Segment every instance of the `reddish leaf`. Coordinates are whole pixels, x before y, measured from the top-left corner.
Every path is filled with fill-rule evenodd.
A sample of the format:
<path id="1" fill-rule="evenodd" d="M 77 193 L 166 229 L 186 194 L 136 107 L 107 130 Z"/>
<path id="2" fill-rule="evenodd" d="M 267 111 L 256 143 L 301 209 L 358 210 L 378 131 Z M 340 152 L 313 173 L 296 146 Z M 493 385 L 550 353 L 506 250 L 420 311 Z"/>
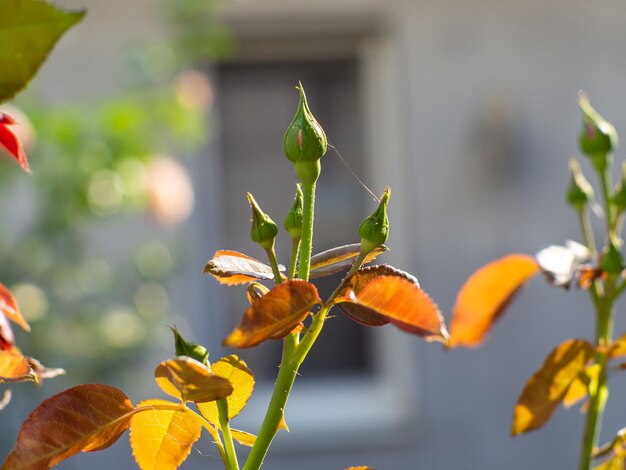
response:
<path id="1" fill-rule="evenodd" d="M 11 351 L 14 347 L 14 336 L 12 328 L 9 322 L 4 314 L 0 313 L 0 351 Z"/>
<path id="2" fill-rule="evenodd" d="M 49 468 L 79 452 L 102 450 L 112 445 L 128 427 L 131 417 L 135 411 L 128 397 L 118 389 L 106 385 L 90 384 L 75 387 L 55 395 L 41 403 L 23 424 L 18 436 L 16 445 L 2 466 L 2 470 L 37 470 Z"/>
<path id="3" fill-rule="evenodd" d="M 241 253 L 235 251 L 223 250 L 218 250 L 213 257 L 204 268 L 204 272 L 213 275 L 220 283 L 230 285 L 235 285 L 253 282 L 259 280 L 273 280 L 274 276 L 271 267 L 255 259 Z M 285 270 L 284 266 L 278 266 L 281 271 Z"/>
<path id="4" fill-rule="evenodd" d="M 160 405 L 171 405 L 171 403 L 163 400 L 151 399 L 138 403 L 137 408 L 149 408 L 154 405 L 156 408 L 136 413 L 132 418 L 130 428 L 130 441 L 134 457 L 141 470 L 176 470 L 188 456 L 194 443 L 199 439 L 202 429 L 202 424 L 198 414 L 186 409 L 176 410 L 156 409 Z"/>
<path id="5" fill-rule="evenodd" d="M 365 307 L 380 315 L 384 316 L 392 323 L 403 330 L 424 337 L 428 341 L 446 341 L 447 334 L 441 313 L 431 298 L 413 283 L 401 277 L 384 275 L 377 277 L 366 284 L 358 294 L 351 290 L 347 292 L 343 300 L 346 302 Z"/>
<path id="6" fill-rule="evenodd" d="M 206 402 L 225 398 L 233 392 L 233 387 L 227 379 L 212 373 L 208 367 L 196 360 L 185 356 L 163 362 L 155 369 L 155 378 L 158 385 L 166 393 L 183 401 Z"/>
<path id="7" fill-rule="evenodd" d="M 4 147 L 9 153 L 20 165 L 27 173 L 31 173 L 22 145 L 17 135 L 13 131 L 9 129 L 9 126 L 14 125 L 15 121 L 7 115 L 0 112 L 0 146 Z"/>
<path id="8" fill-rule="evenodd" d="M 353 275 L 346 284 L 340 295 L 344 296 L 350 290 L 354 291 L 357 296 L 367 283 L 378 277 L 385 275 L 403 278 L 420 287 L 416 278 L 405 272 L 385 264 L 363 268 Z M 349 318 L 358 323 L 368 326 L 381 326 L 389 323 L 389 319 L 373 310 L 363 305 L 349 302 L 343 302 L 338 304 L 340 308 Z"/>
<path id="9" fill-rule="evenodd" d="M 7 318 L 20 326 L 26 331 L 30 331 L 30 327 L 22 315 L 15 299 L 11 292 L 4 284 L 0 283 L 0 313 L 3 313 Z"/>
<path id="10" fill-rule="evenodd" d="M 286 336 L 301 322 L 305 319 L 312 307 L 321 302 L 317 290 L 313 284 L 298 280 L 291 280 L 276 286 L 261 298 L 254 302 L 246 311 L 240 324 L 224 341 L 224 345 L 237 348 L 248 348 L 256 345 L 268 339 L 277 339 Z"/>
<path id="11" fill-rule="evenodd" d="M 314 279 L 319 278 L 343 271 L 350 268 L 360 252 L 361 248 L 360 243 L 336 247 L 317 254 L 311 257 L 310 279 Z M 365 259 L 363 264 L 369 263 L 380 254 L 388 250 L 387 246 L 381 245 L 369 253 Z"/>
<path id="12" fill-rule="evenodd" d="M 525 255 L 513 254 L 495 261 L 485 266 L 472 275 L 459 292 L 453 312 L 450 346 L 477 346 L 482 342 L 493 324 L 504 311 L 510 302 L 523 285 L 539 271 L 539 267 L 533 258 Z"/>
<path id="13" fill-rule="evenodd" d="M 565 396 L 569 387 L 585 369 L 587 365 L 595 355 L 595 347 L 587 341 L 580 339 L 571 339 L 560 344 L 548 355 L 542 366 L 528 381 L 514 409 L 512 432 L 513 436 L 539 428 L 547 422 Z"/>

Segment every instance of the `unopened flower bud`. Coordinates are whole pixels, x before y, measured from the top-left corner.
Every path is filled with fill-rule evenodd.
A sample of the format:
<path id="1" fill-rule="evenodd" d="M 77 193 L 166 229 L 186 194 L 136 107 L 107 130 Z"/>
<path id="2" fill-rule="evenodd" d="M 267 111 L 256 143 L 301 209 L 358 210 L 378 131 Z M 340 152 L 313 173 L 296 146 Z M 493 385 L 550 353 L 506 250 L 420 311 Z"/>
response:
<path id="1" fill-rule="evenodd" d="M 303 211 L 303 195 L 299 184 L 297 186 L 297 190 L 294 202 L 287 215 L 284 222 L 284 228 L 289 234 L 292 240 L 300 240 L 302 235 Z"/>
<path id="2" fill-rule="evenodd" d="M 251 194 L 247 193 L 248 200 L 252 209 L 251 239 L 266 249 L 271 249 L 274 245 L 274 240 L 278 232 L 278 227 L 270 217 L 262 211 Z"/>
<path id="3" fill-rule="evenodd" d="M 204 346 L 189 342 L 186 341 L 180 334 L 175 326 L 171 327 L 175 340 L 175 352 L 177 356 L 188 356 L 208 366 L 209 364 L 208 357 L 209 359 L 209 352 Z"/>
<path id="4" fill-rule="evenodd" d="M 611 237 L 609 240 L 607 252 L 602 256 L 601 265 L 602 271 L 610 275 L 619 275 L 624 269 L 624 261 L 621 252 L 621 244 L 619 240 L 616 240 Z"/>
<path id="5" fill-rule="evenodd" d="M 309 109 L 303 86 L 300 83 L 297 88 L 300 93 L 300 99 L 296 114 L 286 132 L 284 138 L 284 152 L 287 158 L 295 164 L 298 177 L 304 182 L 315 182 L 319 174 L 319 161 L 327 150 L 327 138 L 320 124 L 316 120 Z"/>
<path id="6" fill-rule="evenodd" d="M 569 205 L 577 211 L 582 211 L 594 196 L 593 188 L 592 187 L 583 174 L 580 165 L 577 160 L 571 159 L 569 163 L 572 178 L 566 194 L 566 200 Z"/>
<path id="7" fill-rule="evenodd" d="M 595 167 L 602 169 L 606 164 L 606 156 L 614 150 L 618 144 L 618 136 L 615 128 L 592 107 L 586 95 L 582 92 L 579 97 L 579 105 L 583 112 L 583 123 L 579 138 L 579 145 L 582 152 L 593 159 Z"/>
<path id="8" fill-rule="evenodd" d="M 390 188 L 387 187 L 382 196 L 379 205 L 375 211 L 362 222 L 359 228 L 359 234 L 361 237 L 361 251 L 369 253 L 377 247 L 385 243 L 388 237 L 389 229 L 389 222 L 387 214 L 387 207 L 390 195 Z"/>

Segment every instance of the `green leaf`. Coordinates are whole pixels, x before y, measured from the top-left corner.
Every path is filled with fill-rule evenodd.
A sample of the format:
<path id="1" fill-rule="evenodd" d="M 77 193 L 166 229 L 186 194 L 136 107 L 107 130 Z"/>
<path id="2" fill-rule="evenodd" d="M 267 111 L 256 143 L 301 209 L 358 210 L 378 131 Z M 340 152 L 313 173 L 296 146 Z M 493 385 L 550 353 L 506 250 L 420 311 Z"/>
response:
<path id="1" fill-rule="evenodd" d="M 0 51 L 0 102 L 8 100 L 27 85 L 36 73 L 52 49 L 63 33 L 83 18 L 85 11 L 66 12 L 39 0 L 0 0 L 0 42 L 1 46 Z"/>

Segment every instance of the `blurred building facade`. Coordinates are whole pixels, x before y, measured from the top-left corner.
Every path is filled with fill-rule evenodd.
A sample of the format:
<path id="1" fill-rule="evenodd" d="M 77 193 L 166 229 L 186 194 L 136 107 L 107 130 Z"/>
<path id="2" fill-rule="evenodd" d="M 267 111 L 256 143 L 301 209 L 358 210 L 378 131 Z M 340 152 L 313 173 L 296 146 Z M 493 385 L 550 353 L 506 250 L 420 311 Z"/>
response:
<path id="1" fill-rule="evenodd" d="M 383 260 L 417 275 L 423 288 L 437 300 L 447 320 L 457 291 L 469 274 L 480 265 L 510 252 L 533 253 L 545 244 L 579 238 L 576 218 L 564 205 L 568 158 L 578 155 L 576 140 L 580 122 L 575 93 L 586 88 L 595 106 L 620 129 L 626 129 L 624 5 L 614 0 L 598 6 L 587 2 L 440 1 L 322 0 L 313 2 L 243 0 L 223 4 L 222 18 L 237 39 L 237 49 L 229 60 L 210 66 L 216 93 L 215 137 L 194 168 L 197 204 L 190 230 L 191 251 L 180 297 L 196 339 L 216 346 L 238 317 L 234 296 L 200 274 L 203 264 L 217 248 L 235 249 L 261 258 L 247 238 L 248 212 L 243 193 L 249 191 L 280 220 L 291 203 L 295 178 L 281 152 L 283 131 L 291 119 L 297 98 L 292 86 L 300 78 L 307 89 L 312 107 L 337 150 L 375 192 L 392 186 L 390 251 Z M 526 289 L 483 347 L 476 350 L 447 351 L 386 327 L 357 334 L 347 325 L 326 345 L 338 357 L 318 355 L 323 367 L 308 371 L 296 386 L 285 416 L 292 432 L 280 434 L 266 465 L 268 469 L 340 469 L 354 464 L 384 469 L 510 469 L 575 467 L 583 420 L 575 410 L 559 412 L 542 431 L 510 439 L 511 410 L 524 384 L 553 346 L 567 338 L 592 335 L 593 318 L 585 293 L 550 289 L 538 278 Z M 155 2 L 113 0 L 92 5 L 86 21 L 64 40 L 42 72 L 40 87 L 54 102 L 114 91 L 124 44 L 137 37 L 161 38 Z M 351 230 L 373 207 L 372 201 L 331 150 L 324 161 L 316 229 L 322 236 L 316 251 L 358 239 Z M 120 468 L 132 468 L 126 444 L 117 444 L 115 450 L 70 460 L 59 468 L 110 468 L 111 457 L 120 458 Z M 616 376 L 602 440 L 622 427 L 626 411 L 618 398 L 624 391 L 624 380 Z M 203 445 L 183 468 L 220 468 L 216 450 Z M 251 431 L 269 391 L 262 383 L 241 427 Z M 248 360 L 271 372 L 273 365 L 252 355 Z M 620 334 L 626 325 L 619 312 L 615 332 Z M 60 4 L 75 6 L 81 2 L 68 0 Z"/>

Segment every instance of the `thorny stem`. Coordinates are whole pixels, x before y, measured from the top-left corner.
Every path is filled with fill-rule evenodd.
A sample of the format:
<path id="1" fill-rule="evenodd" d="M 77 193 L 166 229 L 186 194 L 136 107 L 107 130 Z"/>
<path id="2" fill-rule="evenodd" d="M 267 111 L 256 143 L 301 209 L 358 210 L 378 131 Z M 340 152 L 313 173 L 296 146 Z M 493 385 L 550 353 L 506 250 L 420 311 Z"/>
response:
<path id="1" fill-rule="evenodd" d="M 292 248 L 289 268 L 288 273 L 288 279 L 293 279 L 295 276 L 301 240 L 299 239 L 292 239 Z"/>
<path id="2" fill-rule="evenodd" d="M 231 470 L 239 470 L 239 466 L 236 453 L 234 446 L 233 439 L 229 424 L 228 415 L 228 404 L 225 398 L 217 401 L 217 405 L 219 416 L 220 429 L 224 438 L 225 454 L 229 466 Z"/>
<path id="3" fill-rule="evenodd" d="M 274 248 L 265 249 L 266 251 L 274 277 L 274 280 L 276 284 L 282 283 L 282 276 L 279 269 L 277 260 Z"/>
<path id="4" fill-rule="evenodd" d="M 303 221 L 300 259 L 299 268 L 299 278 L 303 280 L 308 281 L 310 270 L 310 261 L 312 249 L 313 224 L 314 218 L 315 190 L 316 182 L 302 182 L 303 198 Z"/>
<path id="5" fill-rule="evenodd" d="M 604 411 L 609 393 L 607 382 L 607 368 L 608 358 L 607 347 L 612 341 L 612 330 L 614 303 L 621 284 L 616 291 L 616 277 L 610 275 L 604 285 L 604 292 L 591 291 L 596 312 L 596 326 L 595 343 L 598 348 L 595 357 L 595 364 L 600 365 L 597 387 L 594 391 L 590 389 L 590 404 L 587 412 L 580 457 L 579 470 L 592 470 L 594 450 L 597 446 Z M 605 165 L 598 171 L 600 178 L 607 225 L 607 240 L 615 234 L 616 224 L 615 209 L 612 203 L 612 187 L 609 166 Z M 583 233 L 589 245 L 590 222 L 587 227 L 583 220 Z"/>

